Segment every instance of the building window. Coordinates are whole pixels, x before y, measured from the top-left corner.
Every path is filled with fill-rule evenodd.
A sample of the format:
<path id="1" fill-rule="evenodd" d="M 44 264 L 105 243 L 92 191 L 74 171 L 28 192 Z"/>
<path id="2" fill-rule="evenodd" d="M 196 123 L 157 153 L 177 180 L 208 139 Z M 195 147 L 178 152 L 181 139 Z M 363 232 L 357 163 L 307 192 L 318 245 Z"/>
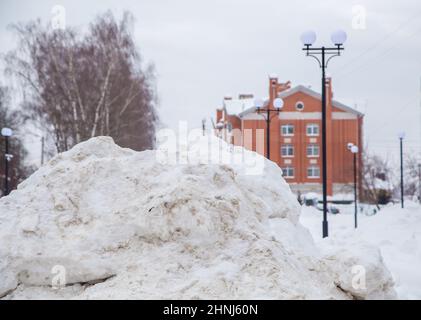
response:
<path id="1" fill-rule="evenodd" d="M 294 135 L 294 125 L 290 124 L 286 124 L 281 126 L 281 132 L 283 136 L 290 136 Z"/>
<path id="2" fill-rule="evenodd" d="M 292 144 L 285 144 L 281 146 L 281 153 L 282 157 L 293 157 L 294 155 L 294 149 Z"/>
<path id="3" fill-rule="evenodd" d="M 309 166 L 307 170 L 307 174 L 308 178 L 320 178 L 320 171 L 319 167 L 315 166 Z"/>
<path id="4" fill-rule="evenodd" d="M 304 108 L 304 103 L 300 101 L 298 101 L 295 106 L 298 111 L 302 111 Z"/>
<path id="5" fill-rule="evenodd" d="M 319 145 L 315 144 L 309 144 L 307 147 L 307 156 L 310 157 L 318 157 L 319 155 Z"/>
<path id="6" fill-rule="evenodd" d="M 307 136 L 318 136 L 319 134 L 319 125 L 317 124 L 308 124 L 306 128 Z"/>
<path id="7" fill-rule="evenodd" d="M 292 167 L 285 167 L 283 168 L 282 169 L 283 177 L 286 178 L 294 178 L 294 168 Z"/>
<path id="8" fill-rule="evenodd" d="M 228 132 L 231 132 L 233 128 L 232 124 L 229 122 L 228 122 L 227 126 Z"/>

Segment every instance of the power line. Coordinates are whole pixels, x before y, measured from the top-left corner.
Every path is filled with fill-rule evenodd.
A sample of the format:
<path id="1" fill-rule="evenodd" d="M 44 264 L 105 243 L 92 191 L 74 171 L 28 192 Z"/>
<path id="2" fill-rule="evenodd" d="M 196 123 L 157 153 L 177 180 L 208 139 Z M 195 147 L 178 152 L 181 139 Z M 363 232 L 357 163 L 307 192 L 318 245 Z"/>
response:
<path id="1" fill-rule="evenodd" d="M 370 52 L 378 46 L 388 39 L 397 32 L 412 21 L 413 20 L 421 13 L 421 11 L 418 11 L 418 12 L 408 19 L 402 23 L 396 28 L 381 39 L 375 43 L 367 49 L 353 58 L 352 57 L 351 61 L 345 64 L 341 67 L 340 68 L 341 70 L 345 69 L 350 66 L 352 66 L 355 62 L 359 61 L 360 58 Z"/>
<path id="2" fill-rule="evenodd" d="M 379 54 L 368 59 L 364 62 L 358 66 L 352 69 L 351 69 L 343 74 L 344 70 L 339 70 L 337 74 L 341 75 L 341 79 L 348 76 L 354 72 L 361 69 L 361 68 L 366 66 L 367 64 L 373 60 L 377 60 L 377 59 L 386 55 L 392 51 L 392 49 L 396 48 L 400 44 L 395 44 L 390 47 Z M 417 35 L 418 35 L 421 30 L 421 27 L 414 32 L 407 38 L 411 38 Z M 370 65 L 374 65 L 376 64 L 372 64 Z"/>
<path id="3" fill-rule="evenodd" d="M 418 100 L 418 96 L 416 97 L 411 99 L 400 108 L 396 108 L 396 111 L 393 113 L 391 118 L 387 119 L 379 125 L 378 125 L 375 127 L 374 127 L 373 131 L 375 131 L 380 128 L 384 126 L 393 120 L 393 121 L 400 117 L 407 108 L 416 100 Z"/>

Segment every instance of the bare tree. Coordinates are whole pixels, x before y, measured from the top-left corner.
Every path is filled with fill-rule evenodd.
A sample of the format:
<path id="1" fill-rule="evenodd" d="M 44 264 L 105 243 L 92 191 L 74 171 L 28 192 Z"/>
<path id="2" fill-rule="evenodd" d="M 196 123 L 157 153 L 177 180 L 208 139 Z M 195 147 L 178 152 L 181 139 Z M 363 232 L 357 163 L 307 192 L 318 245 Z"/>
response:
<path id="1" fill-rule="evenodd" d="M 81 141 L 100 135 L 110 135 L 119 145 L 139 150 L 153 148 L 157 118 L 154 93 L 152 87 L 154 81 L 152 65 L 142 69 L 141 57 L 134 43 L 132 33 L 133 19 L 129 13 L 124 14 L 118 23 L 110 11 L 95 19 L 84 34 L 74 29 L 58 30 L 43 26 L 40 20 L 11 26 L 19 38 L 18 48 L 8 53 L 5 58 L 7 74 L 16 76 L 24 90 L 25 101 L 23 105 L 30 119 L 38 121 L 52 136 L 58 152 L 65 151 Z"/>
<path id="2" fill-rule="evenodd" d="M 404 165 L 404 194 L 408 196 L 413 196 L 420 197 L 421 179 L 421 165 L 418 159 L 415 154 L 411 153 L 407 153 L 405 156 Z"/>
<path id="3" fill-rule="evenodd" d="M 379 204 L 387 203 L 391 199 L 392 193 L 392 171 L 388 160 L 380 157 L 376 155 L 372 155 L 368 153 L 363 153 L 363 165 L 361 177 L 362 179 L 362 187 L 361 200 L 369 203 L 376 204 L 377 208 L 380 209 Z"/>

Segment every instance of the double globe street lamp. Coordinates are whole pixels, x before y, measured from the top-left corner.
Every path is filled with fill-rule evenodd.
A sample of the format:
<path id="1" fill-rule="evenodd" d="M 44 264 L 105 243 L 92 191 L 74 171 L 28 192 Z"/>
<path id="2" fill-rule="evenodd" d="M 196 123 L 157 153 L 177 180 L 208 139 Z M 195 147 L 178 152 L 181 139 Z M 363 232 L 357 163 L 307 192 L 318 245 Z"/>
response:
<path id="1" fill-rule="evenodd" d="M 266 156 L 270 161 L 270 124 L 271 120 L 274 116 L 279 115 L 280 111 L 282 108 L 284 103 L 282 99 L 280 98 L 275 98 L 273 101 L 273 109 L 269 104 L 266 109 L 263 109 L 264 105 L 264 101 L 261 99 L 256 99 L 254 102 L 256 110 L 257 113 L 263 115 L 266 121 Z"/>
<path id="2" fill-rule="evenodd" d="M 301 35 L 301 40 L 304 45 L 303 51 L 305 51 L 307 56 L 311 57 L 317 60 L 319 65 L 322 70 L 322 148 L 322 170 L 323 178 L 322 176 L 323 188 L 323 219 L 322 226 L 323 238 L 328 236 L 328 227 L 327 214 L 328 210 L 327 205 L 327 181 L 326 136 L 326 70 L 328 63 L 333 57 L 342 55 L 341 53 L 344 49 L 343 45 L 347 38 L 347 36 L 345 32 L 341 30 L 335 32 L 331 34 L 331 39 L 334 45 L 333 47 L 326 47 L 322 46 L 317 48 L 312 46 L 316 40 L 316 34 L 312 31 L 307 31 Z"/>
<path id="3" fill-rule="evenodd" d="M 348 143 L 347 147 L 349 151 L 353 154 L 353 165 L 354 185 L 354 227 L 356 228 L 358 227 L 357 216 L 357 155 L 359 151 L 359 150 L 358 146 L 357 146 L 352 143 Z"/>
<path id="4" fill-rule="evenodd" d="M 5 159 L 4 157 L 5 163 L 5 175 L 4 190 L 4 194 L 6 197 L 9 193 L 9 173 L 8 175 L 9 167 L 9 162 L 12 160 L 13 156 L 12 154 L 9 154 L 9 139 L 12 135 L 13 133 L 11 129 L 9 128 L 2 128 L 1 133 L 1 134 L 5 139 Z"/>

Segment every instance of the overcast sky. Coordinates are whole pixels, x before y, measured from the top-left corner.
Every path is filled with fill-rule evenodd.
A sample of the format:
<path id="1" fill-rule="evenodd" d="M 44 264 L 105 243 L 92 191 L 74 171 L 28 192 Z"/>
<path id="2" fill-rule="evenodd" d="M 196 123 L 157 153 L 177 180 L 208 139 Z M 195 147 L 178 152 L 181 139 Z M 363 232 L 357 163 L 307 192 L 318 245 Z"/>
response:
<path id="1" fill-rule="evenodd" d="M 314 1 L 308 0 L 281 1 L 277 0 L 153 0 L 91 0 L 49 1 L 0 0 L 0 28 L 1 54 L 16 45 L 7 24 L 39 18 L 46 22 L 52 17 L 51 11 L 54 5 L 62 5 L 66 10 L 66 24 L 83 28 L 98 14 L 110 9 L 119 17 L 124 10 L 130 11 L 136 19 L 134 34 L 138 46 L 146 63 L 152 62 L 156 65 L 159 102 L 159 112 L 164 125 L 176 129 L 180 120 L 187 120 L 191 127 L 200 126 L 201 118 L 214 116 L 215 108 L 220 105 L 224 94 L 253 93 L 258 96 L 267 96 L 268 74 L 277 73 L 281 81 L 291 80 L 293 85 L 311 85 L 313 89 L 320 91 L 320 70 L 315 61 L 303 55 L 299 39 L 300 33 L 312 28 L 318 35 L 317 44 L 330 44 L 330 33 L 337 29 L 344 29 L 348 34 L 344 55 L 331 60 L 328 72 L 333 78 L 334 98 L 352 106 L 357 102 L 365 116 L 365 141 L 372 150 L 384 155 L 396 154 L 398 143 L 397 132 L 403 129 L 407 132 L 407 147 L 418 152 L 421 148 L 421 105 L 420 101 L 421 57 L 421 2 L 417 0 L 388 1 L 382 0 L 341 1 L 325 0 Z M 366 11 L 366 29 L 355 29 L 356 13 L 352 9 L 361 4 Z"/>

